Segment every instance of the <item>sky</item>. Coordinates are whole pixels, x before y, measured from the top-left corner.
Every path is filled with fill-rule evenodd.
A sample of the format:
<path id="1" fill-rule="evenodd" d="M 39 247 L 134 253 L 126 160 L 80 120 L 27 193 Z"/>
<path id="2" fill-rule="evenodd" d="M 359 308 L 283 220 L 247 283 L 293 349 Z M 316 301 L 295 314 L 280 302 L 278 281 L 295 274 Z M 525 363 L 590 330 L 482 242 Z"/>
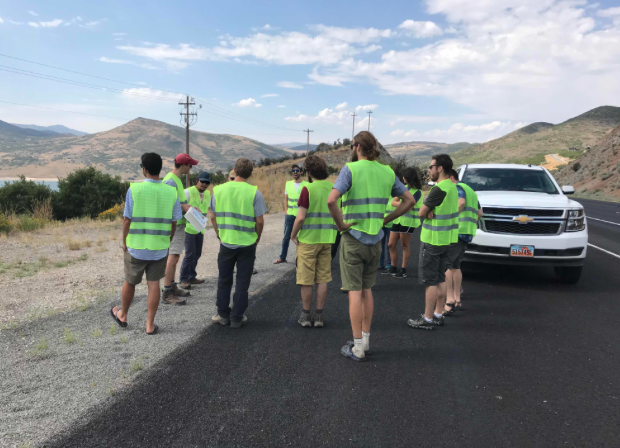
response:
<path id="1" fill-rule="evenodd" d="M 241 135 L 267 143 L 305 142 L 308 128 L 311 144 L 346 138 L 360 130 L 369 128 L 383 144 L 408 141 L 485 142 L 537 121 L 558 123 L 602 105 L 620 106 L 620 7 L 617 1 L 495 0 L 448 0 L 360 2 L 290 1 L 257 2 L 245 0 L 169 2 L 154 0 L 90 2 L 76 1 L 0 1 L 0 120 L 12 123 L 46 125 L 60 124 L 89 133 L 112 129 L 140 116 L 179 125 L 181 108 L 177 102 L 189 94 L 196 101 L 197 120 L 193 130 Z"/>

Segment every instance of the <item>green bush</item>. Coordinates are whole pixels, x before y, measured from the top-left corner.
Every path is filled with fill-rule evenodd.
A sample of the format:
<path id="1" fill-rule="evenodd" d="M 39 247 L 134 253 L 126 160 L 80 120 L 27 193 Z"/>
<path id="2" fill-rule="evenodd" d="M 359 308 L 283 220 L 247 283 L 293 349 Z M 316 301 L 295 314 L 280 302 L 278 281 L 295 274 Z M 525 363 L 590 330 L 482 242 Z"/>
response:
<path id="1" fill-rule="evenodd" d="M 605 180 L 611 177 L 612 177 L 613 174 L 611 173 L 606 172 L 601 174 L 601 180 Z"/>
<path id="2" fill-rule="evenodd" d="M 123 182 L 119 176 L 112 177 L 99 171 L 95 167 L 90 167 L 76 170 L 65 178 L 59 180 L 59 191 L 53 203 L 54 217 L 59 220 L 63 220 L 80 217 L 96 218 L 102 212 L 111 208 L 115 205 L 122 203 L 129 187 L 129 182 Z"/>
<path id="3" fill-rule="evenodd" d="M 579 162 L 575 162 L 572 166 L 572 170 L 576 172 L 577 171 L 581 168 L 581 164 Z"/>
<path id="4" fill-rule="evenodd" d="M 36 204 L 45 202 L 56 195 L 47 185 L 26 180 L 22 174 L 19 180 L 11 182 L 5 182 L 4 186 L 0 187 L 0 210 L 17 214 L 28 214 L 32 212 Z"/>
<path id="5" fill-rule="evenodd" d="M 13 224 L 1 211 L 0 214 L 0 233 L 8 233 L 12 231 L 13 229 Z"/>

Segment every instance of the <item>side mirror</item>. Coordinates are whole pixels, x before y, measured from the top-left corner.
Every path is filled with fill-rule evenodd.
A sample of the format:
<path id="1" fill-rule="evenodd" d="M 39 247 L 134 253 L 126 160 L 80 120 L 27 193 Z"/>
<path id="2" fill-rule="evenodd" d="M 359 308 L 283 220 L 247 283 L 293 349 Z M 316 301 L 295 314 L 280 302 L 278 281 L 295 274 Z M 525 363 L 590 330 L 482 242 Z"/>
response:
<path id="1" fill-rule="evenodd" d="M 575 190 L 573 186 L 562 186 L 562 192 L 567 195 L 576 193 L 575 192 Z"/>

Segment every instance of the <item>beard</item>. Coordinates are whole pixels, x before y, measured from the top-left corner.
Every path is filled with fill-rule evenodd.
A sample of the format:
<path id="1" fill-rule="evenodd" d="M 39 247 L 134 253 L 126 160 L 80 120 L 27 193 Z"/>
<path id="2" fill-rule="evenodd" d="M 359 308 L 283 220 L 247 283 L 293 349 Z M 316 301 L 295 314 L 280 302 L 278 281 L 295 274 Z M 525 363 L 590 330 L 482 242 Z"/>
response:
<path id="1" fill-rule="evenodd" d="M 359 160 L 357 151 L 355 150 L 354 150 L 351 156 L 351 161 L 353 162 L 357 162 Z"/>
<path id="2" fill-rule="evenodd" d="M 437 181 L 439 177 L 439 173 L 438 172 L 434 172 L 436 173 L 430 175 L 430 177 L 431 181 L 435 182 Z"/>

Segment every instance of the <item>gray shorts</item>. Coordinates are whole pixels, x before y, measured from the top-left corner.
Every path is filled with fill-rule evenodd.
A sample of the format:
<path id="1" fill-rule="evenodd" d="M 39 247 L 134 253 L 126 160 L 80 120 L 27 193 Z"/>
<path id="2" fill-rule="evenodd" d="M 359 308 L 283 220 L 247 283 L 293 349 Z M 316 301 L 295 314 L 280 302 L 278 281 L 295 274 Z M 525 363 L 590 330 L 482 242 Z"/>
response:
<path id="1" fill-rule="evenodd" d="M 175 234 L 171 242 L 169 249 L 169 255 L 179 255 L 183 253 L 184 249 L 186 232 L 185 231 L 185 224 L 178 226 L 176 228 Z"/>
<path id="2" fill-rule="evenodd" d="M 450 245 L 449 253 L 450 263 L 450 269 L 460 269 L 462 261 L 464 257 L 464 254 L 468 244 L 464 241 L 459 238 L 457 243 Z"/>
<path id="3" fill-rule="evenodd" d="M 419 267 L 418 277 L 420 285 L 429 286 L 434 286 L 445 281 L 445 272 L 449 269 L 450 265 L 449 250 L 451 246 L 436 246 L 421 242 L 418 267 Z"/>

